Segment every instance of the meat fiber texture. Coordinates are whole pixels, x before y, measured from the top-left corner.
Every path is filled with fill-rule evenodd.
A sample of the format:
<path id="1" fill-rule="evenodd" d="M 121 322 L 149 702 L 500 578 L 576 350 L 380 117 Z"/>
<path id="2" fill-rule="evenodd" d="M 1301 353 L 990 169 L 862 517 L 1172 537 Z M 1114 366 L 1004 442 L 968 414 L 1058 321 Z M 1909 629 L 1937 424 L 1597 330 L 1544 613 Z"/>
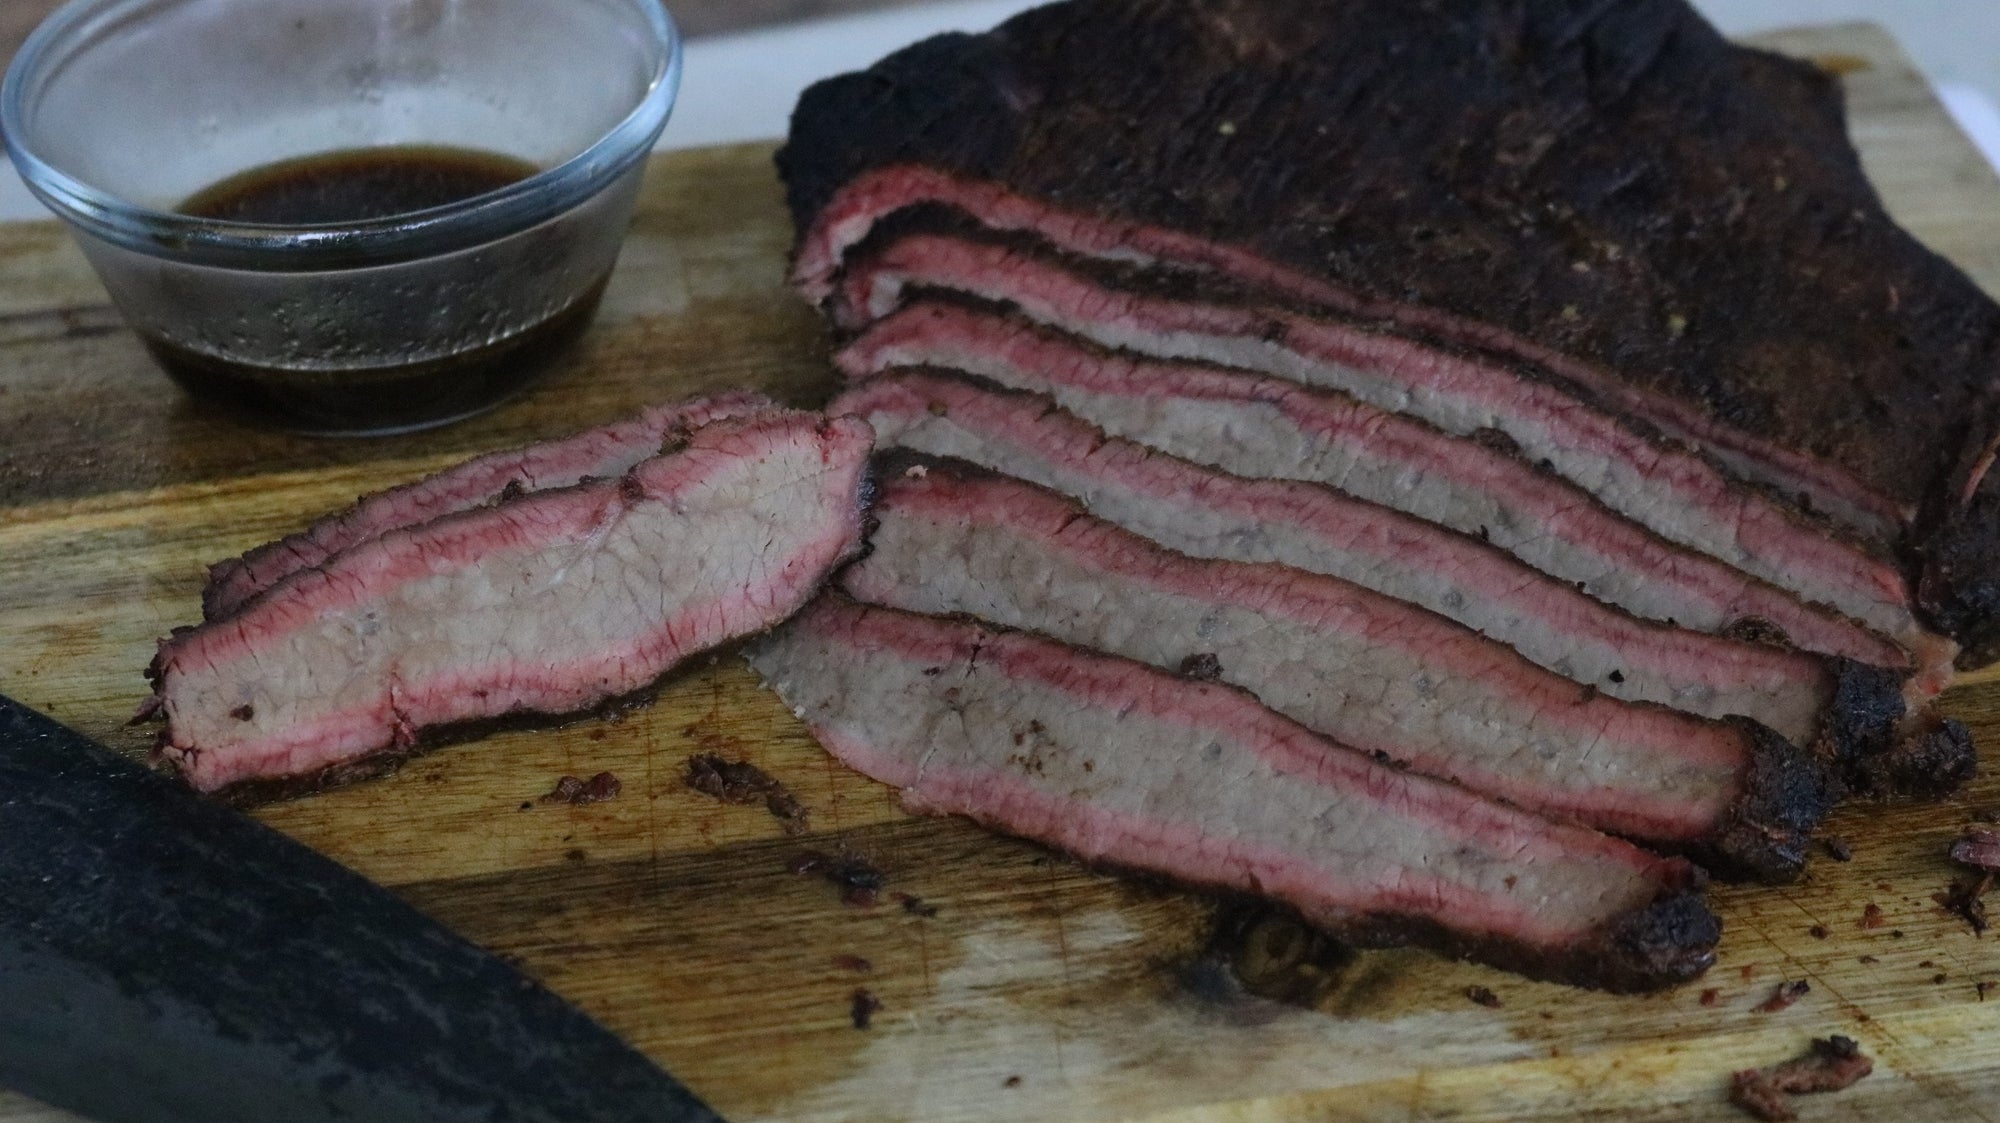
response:
<path id="1" fill-rule="evenodd" d="M 1063 410 L 1046 396 L 998 388 L 966 377 L 911 372 L 877 378 L 835 399 L 828 411 L 865 417 L 877 434 L 878 448 L 897 447 L 960 459 L 1076 497 L 1091 513 L 1184 554 L 1249 562 L 1274 562 L 1335 576 L 1453 619 L 1509 646 L 1543 667 L 1621 700 L 1659 703 L 1700 717 L 1751 717 L 1798 745 L 1819 746 L 1835 758 L 1866 756 L 1887 748 L 1904 716 L 1897 675 L 1877 668 L 1818 658 L 1780 646 L 1700 633 L 1630 616 L 1521 563 L 1484 542 L 1308 482 L 1238 478 L 1114 437 Z"/>
<path id="2" fill-rule="evenodd" d="M 1278 0 L 1074 0 L 1025 13 L 987 34 L 939 36 L 807 91 L 779 161 L 800 235 L 794 277 L 815 300 L 831 295 L 846 254 L 885 216 L 919 202 L 958 207 L 994 228 L 1031 232 L 1070 253 L 1234 278 L 1302 308 L 1377 320 L 1395 333 L 1488 356 L 1637 433 L 1692 445 L 1711 464 L 1871 546 L 1894 550 L 1930 623 L 1964 644 L 1966 663 L 1992 657 L 2000 631 L 2000 484 L 1987 474 L 2000 438 L 2000 306 L 1889 220 L 1848 142 L 1837 80 L 1808 64 L 1730 45 L 1681 0 L 1362 0 L 1304 8 Z"/>
<path id="3" fill-rule="evenodd" d="M 1206 667 L 1220 680 L 1250 690 L 1270 707 L 1336 740 L 1527 808 L 1694 855 L 1721 875 L 1784 881 L 1799 873 L 1811 831 L 1839 793 L 1823 764 L 1752 721 L 1707 721 L 1658 706 L 1623 702 L 1538 667 L 1510 649 L 1445 618 L 1337 579 L 1281 566 L 1189 558 L 1087 515 L 1072 501 L 1030 484 L 952 462 L 926 459 L 883 470 L 868 556 L 842 572 L 841 588 L 864 602 L 926 613 L 962 613 L 1165 668 Z"/>
<path id="4" fill-rule="evenodd" d="M 1949 643 L 1920 646 L 1921 660 L 1857 622 L 1829 613 L 1703 554 L 1678 546 L 1618 516 L 1576 487 L 1521 459 L 1503 442 L 1462 440 L 1339 394 L 1213 366 L 1109 352 L 1003 313 L 929 297 L 870 326 L 835 356 L 848 377 L 864 382 L 905 365 L 953 368 L 1047 395 L 1061 406 L 1119 436 L 1241 476 L 1303 479 L 1478 538 L 1595 599 L 1639 617 L 1723 637 L 1745 636 L 1825 654 L 1863 666 L 1839 672 L 1837 748 L 1853 784 L 1871 791 L 1937 795 L 1968 778 L 1975 763 L 1968 731 L 1936 712 L 1936 697 L 1950 678 Z M 1505 587 L 1487 583 L 1456 606 L 1418 601 L 1453 616 L 1501 611 L 1487 599 Z M 1550 636 L 1543 663 L 1575 678 L 1577 636 Z M 1155 537 L 1177 529 L 1175 516 L 1165 512 L 1141 531 Z M 1799 725 L 1755 714 L 1803 743 Z M 1589 680 L 1616 695 L 1624 683 Z M 1809 691 L 1787 703 L 1818 706 Z"/>
<path id="5" fill-rule="evenodd" d="M 1579 485 L 1620 515 L 1660 535 L 1855 619 L 1915 650 L 1946 644 L 1915 620 L 1908 585 L 1895 565 L 1841 534 L 1787 508 L 1673 442 L 1656 440 L 1606 412 L 1576 408 L 1575 398 L 1501 364 L 1426 344 L 1358 322 L 1184 290 L 1146 276 L 1058 259 L 1015 240 L 980 232 L 936 232 L 919 223 L 917 230 L 850 259 L 843 288 L 873 315 L 887 314 L 913 289 L 939 287 L 1009 304 L 1031 317 L 1104 345 L 1155 356 L 1209 361 L 1339 391 L 1371 405 L 1426 421 L 1448 434 L 1503 443 L 1519 456 Z"/>
<path id="6" fill-rule="evenodd" d="M 305 530 L 211 566 L 202 601 L 205 619 L 217 620 L 235 613 L 243 604 L 292 573 L 317 566 L 335 554 L 393 530 L 474 508 L 512 494 L 572 486 L 588 478 L 616 478 L 681 434 L 716 420 L 774 408 L 768 397 L 750 392 L 732 392 L 645 409 L 640 415 L 565 438 L 478 457 L 412 483 L 363 497 L 347 510 L 320 520 Z"/>
<path id="7" fill-rule="evenodd" d="M 1621 991 L 1652 990 L 1695 976 L 1712 964 L 1720 925 L 1701 900 L 1697 870 L 1581 827 L 1557 824 L 1424 777 L 1394 769 L 1277 716 L 1238 690 L 973 622 L 866 607 L 829 594 L 752 650 L 752 664 L 829 750 L 850 766 L 901 789 L 906 809 L 964 815 L 997 829 L 1061 847 L 1089 861 L 1142 870 L 1195 886 L 1254 893 L 1294 905 L 1319 926 L 1363 944 L 1419 943 L 1545 978 Z"/>
<path id="8" fill-rule="evenodd" d="M 616 478 L 525 494 L 389 532 L 285 578 L 233 615 L 163 640 L 152 670 L 158 707 L 167 720 L 160 752 L 195 787 L 212 791 L 241 781 L 311 776 L 383 750 L 409 748 L 424 729 L 524 712 L 565 713 L 643 689 L 690 655 L 769 628 L 796 611 L 859 546 L 871 433 L 864 422 L 793 411 L 770 411 L 702 426 L 671 451 L 641 461 Z"/>

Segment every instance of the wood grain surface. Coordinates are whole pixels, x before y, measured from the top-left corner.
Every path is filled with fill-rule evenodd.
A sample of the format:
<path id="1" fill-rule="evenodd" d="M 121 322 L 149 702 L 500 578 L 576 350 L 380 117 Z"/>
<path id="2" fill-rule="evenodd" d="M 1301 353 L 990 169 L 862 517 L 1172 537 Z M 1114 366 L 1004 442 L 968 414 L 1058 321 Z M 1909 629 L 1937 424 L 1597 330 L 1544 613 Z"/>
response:
<path id="1" fill-rule="evenodd" d="M 1819 860 L 1798 886 L 1715 891 L 1727 927 L 1719 965 L 1703 982 L 1648 999 L 1598 996 L 1412 952 L 1375 952 L 1304 978 L 1309 1001 L 1288 1005 L 1245 995 L 1201 959 L 1214 907 L 1200 898 L 1092 871 L 963 823 L 905 817 L 886 789 L 838 766 L 728 654 L 672 676 L 654 704 L 617 719 L 514 732 L 436 749 L 387 778 L 259 809 L 258 817 L 362 871 L 574 999 L 736 1119 L 1728 1120 L 1728 1073 L 1795 1055 L 1812 1035 L 1851 1034 L 1877 1059 L 1876 1074 L 1847 1092 L 1799 1102 L 1806 1119 L 1990 1119 L 2000 1114 L 2000 990 L 2000 936 L 1978 937 L 1931 899 L 1953 876 L 1943 850 L 1976 811 L 2000 805 L 1991 775 L 1945 805 L 1851 806 L 1828 826 L 1852 845 L 1853 861 Z M 352 498 L 478 451 L 570 431 L 672 396 L 746 384 L 811 403 L 831 388 L 818 322 L 782 288 L 788 229 L 764 145 L 659 158 L 600 320 L 549 381 L 493 413 L 431 435 L 332 443 L 245 429 L 192 407 L 152 369 L 59 229 L 41 224 L 0 230 L 0 689 L 135 754 L 149 734 L 122 726 L 146 690 L 139 674 L 160 634 L 197 618 L 202 565 L 293 529 Z M 1773 46 L 1824 59 L 1847 76 L 1856 136 L 1893 211 L 1923 238 L 2000 292 L 2000 185 L 1880 33 L 1852 27 L 1776 35 Z M 810 807 L 811 832 L 791 837 L 762 808 L 722 805 L 685 787 L 685 760 L 702 750 L 757 762 Z M 887 873 L 889 893 L 873 908 L 843 903 L 830 885 L 786 868 L 806 849 L 864 855 Z M 1974 674 L 1947 701 L 1989 746 L 2000 745 L 2000 675 Z M 604 770 L 625 782 L 618 800 L 580 808 L 534 802 L 561 777 Z M 1788 1011 L 1756 1012 L 1777 983 L 1799 978 L 1813 990 Z M 0 1092 L 0 1122 L 68 1118 Z M 857 987 L 883 1003 L 868 1031 L 849 1022 Z M 1468 987 L 1490 988 L 1498 1006 L 1470 1002 Z M 1266 951 L 1299 932 L 1265 928 Z"/>

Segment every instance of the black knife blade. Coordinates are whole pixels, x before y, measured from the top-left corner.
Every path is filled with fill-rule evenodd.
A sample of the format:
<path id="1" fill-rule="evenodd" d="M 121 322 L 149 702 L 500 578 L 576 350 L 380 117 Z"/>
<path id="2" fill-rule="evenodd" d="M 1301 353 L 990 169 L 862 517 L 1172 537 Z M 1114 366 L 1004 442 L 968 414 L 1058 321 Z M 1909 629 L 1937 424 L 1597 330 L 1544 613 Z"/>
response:
<path id="1" fill-rule="evenodd" d="M 557 996 L 335 862 L 0 695 L 0 1084 L 108 1123 L 283 1121 L 614 1123 L 719 1119 L 677 1081 Z"/>

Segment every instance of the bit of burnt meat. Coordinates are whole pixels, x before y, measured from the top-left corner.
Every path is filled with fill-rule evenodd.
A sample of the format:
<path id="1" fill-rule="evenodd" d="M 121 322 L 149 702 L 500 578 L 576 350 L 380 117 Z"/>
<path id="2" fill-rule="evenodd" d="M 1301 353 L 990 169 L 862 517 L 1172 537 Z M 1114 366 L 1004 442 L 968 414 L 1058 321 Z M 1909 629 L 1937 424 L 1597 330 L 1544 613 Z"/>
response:
<path id="1" fill-rule="evenodd" d="M 595 774 L 587 781 L 574 776 L 563 775 L 551 791 L 540 797 L 540 802 L 581 805 L 607 801 L 616 798 L 622 790 L 622 783 L 616 775 L 606 770 Z"/>
<path id="2" fill-rule="evenodd" d="M 1993 886 L 1996 875 L 1992 872 L 1986 872 L 1975 878 L 1953 879 L 1946 891 L 1933 895 L 1933 899 L 1944 911 L 1965 921 L 1976 936 L 1982 934 L 1990 927 L 1984 896 Z"/>
<path id="3" fill-rule="evenodd" d="M 1949 854 L 1953 861 L 1991 872 L 2000 872 L 2000 830 L 1981 828 L 1968 828 L 1963 837 L 1952 844 Z"/>
<path id="4" fill-rule="evenodd" d="M 1828 854 L 1833 860 L 1841 862 L 1848 862 L 1852 860 L 1853 854 L 1851 844 L 1844 838 L 1837 836 L 1829 836 L 1823 840 L 1823 845 Z"/>
<path id="5" fill-rule="evenodd" d="M 886 886 L 886 876 L 861 856 L 846 853 L 830 856 L 818 851 L 806 851 L 794 857 L 788 865 L 788 871 L 797 876 L 816 874 L 839 890 L 842 902 L 857 907 L 872 907 L 878 903 L 880 891 Z"/>
<path id="6" fill-rule="evenodd" d="M 1223 670 L 1219 661 L 1214 653 L 1196 653 L 1188 656 L 1182 660 L 1178 668 L 1178 673 L 1185 677 L 1201 681 L 1217 681 L 1222 678 Z"/>
<path id="7" fill-rule="evenodd" d="M 1876 903 L 1869 903 L 1864 908 L 1859 925 L 1863 930 L 1871 930 L 1882 927 L 1886 923 L 1884 911 Z"/>
<path id="8" fill-rule="evenodd" d="M 809 812 L 782 783 L 748 761 L 731 762 L 714 752 L 692 754 L 686 761 L 684 781 L 689 788 L 728 803 L 746 805 L 762 803 L 788 834 L 801 834 L 809 830 Z"/>
<path id="9" fill-rule="evenodd" d="M 1707 988 L 1702 991 L 1699 997 L 1699 1004 L 1705 1007 L 1713 1007 L 1718 1003 L 1720 991 L 1716 988 Z"/>
<path id="10" fill-rule="evenodd" d="M 935 918 L 939 913 L 938 906 L 927 903 L 923 898 L 908 893 L 898 892 L 893 895 L 905 913 L 923 918 Z"/>
<path id="11" fill-rule="evenodd" d="M 1764 1013 L 1776 1013 L 1787 1009 L 1810 992 L 1811 988 L 1807 980 L 1789 980 L 1778 984 L 1770 997 L 1753 1008 L 1753 1012 Z"/>
<path id="12" fill-rule="evenodd" d="M 1791 1095 L 1822 1093 L 1845 1089 L 1872 1072 L 1873 1060 L 1860 1051 L 1858 1043 L 1846 1036 L 1834 1035 L 1828 1038 L 1814 1038 L 1806 1055 L 1763 1069 L 1743 1070 L 1733 1074 L 1731 1101 L 1765 1121 L 1795 1120 L 1797 1116 L 1787 1097 Z"/>
<path id="13" fill-rule="evenodd" d="M 1490 989 L 1484 986 L 1475 985 L 1466 987 L 1465 993 L 1466 997 L 1475 1004 L 1489 1008 L 1500 1008 L 1503 1004 L 1500 998 Z"/>
<path id="14" fill-rule="evenodd" d="M 874 1015 L 883 1008 L 883 1003 L 866 988 L 857 988 L 852 994 L 850 1002 L 850 1016 L 853 1027 L 858 1030 L 870 1030 Z"/>

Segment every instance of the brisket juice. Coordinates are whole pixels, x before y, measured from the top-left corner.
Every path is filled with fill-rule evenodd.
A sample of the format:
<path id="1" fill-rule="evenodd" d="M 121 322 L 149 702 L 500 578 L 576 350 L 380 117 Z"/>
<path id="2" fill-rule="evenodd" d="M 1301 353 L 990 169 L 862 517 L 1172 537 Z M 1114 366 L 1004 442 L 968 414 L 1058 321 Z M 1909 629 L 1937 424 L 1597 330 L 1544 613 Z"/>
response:
<path id="1" fill-rule="evenodd" d="M 389 315 L 480 323 L 481 286 L 505 288 L 542 283 L 538 275 L 559 267 L 568 256 L 559 228 L 550 230 L 549 244 L 523 257 L 473 272 L 455 298 L 424 291 L 384 305 L 380 298 L 353 303 L 374 305 L 363 315 L 335 306 L 287 310 L 313 326 L 300 336 L 326 337 L 326 322 L 347 315 L 340 351 L 368 356 L 356 364 L 328 349 L 303 346 L 290 363 L 245 361 L 142 330 L 141 339 L 164 368 L 189 391 L 303 432 L 386 433 L 422 427 L 479 411 L 540 375 L 549 360 L 588 325 L 608 279 L 608 266 L 566 306 L 514 329 L 485 312 L 485 325 L 441 354 L 401 355 L 369 343 L 370 330 L 384 338 L 410 335 L 385 320 Z M 285 226 L 354 223 L 397 216 L 463 201 L 522 181 L 541 170 L 531 163 L 496 153 L 446 146 L 408 145 L 344 150 L 273 163 L 230 176 L 193 194 L 175 208 L 181 214 L 227 222 Z M 461 334 L 450 330 L 430 334 L 440 340 Z"/>

